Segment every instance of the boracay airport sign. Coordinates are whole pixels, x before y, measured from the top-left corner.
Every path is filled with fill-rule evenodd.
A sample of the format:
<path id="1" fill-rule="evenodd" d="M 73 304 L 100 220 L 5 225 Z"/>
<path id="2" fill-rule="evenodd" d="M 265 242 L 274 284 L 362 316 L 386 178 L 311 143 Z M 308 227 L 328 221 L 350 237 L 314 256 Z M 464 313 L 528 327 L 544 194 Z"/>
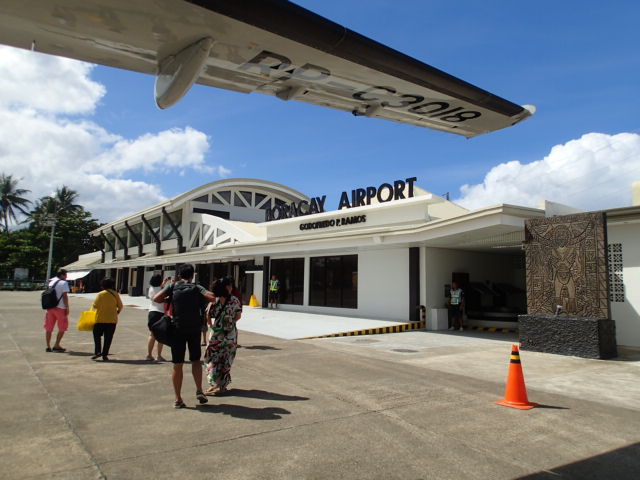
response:
<path id="1" fill-rule="evenodd" d="M 363 188 L 357 188 L 350 191 L 343 191 L 341 195 L 337 210 L 341 210 L 360 206 L 370 205 L 374 199 L 379 203 L 383 203 L 406 198 L 412 198 L 414 195 L 414 184 L 417 180 L 416 176 L 402 180 L 396 180 L 391 183 L 383 183 L 378 187 L 370 186 Z M 273 221 L 325 212 L 326 195 L 319 197 L 313 197 L 308 201 L 304 200 L 287 204 L 277 205 L 265 211 L 265 221 Z"/>

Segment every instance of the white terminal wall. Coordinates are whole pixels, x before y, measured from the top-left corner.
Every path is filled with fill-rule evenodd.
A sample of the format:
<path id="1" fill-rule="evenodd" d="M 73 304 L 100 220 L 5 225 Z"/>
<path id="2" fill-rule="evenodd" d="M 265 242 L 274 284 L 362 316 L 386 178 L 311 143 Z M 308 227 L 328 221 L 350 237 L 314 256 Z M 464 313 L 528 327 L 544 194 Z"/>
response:
<path id="1" fill-rule="evenodd" d="M 357 207 L 335 211 L 324 212 L 310 216 L 303 216 L 265 223 L 267 240 L 277 240 L 283 238 L 312 238 L 318 235 L 338 235 L 350 232 L 363 230 L 399 226 L 413 224 L 422 224 L 430 219 L 428 212 L 429 204 L 438 201 L 431 195 L 424 196 L 368 206 Z M 325 221 L 335 221 L 364 215 L 366 221 L 362 223 L 356 223 L 344 225 L 340 224 L 330 227 L 300 229 L 301 225 L 312 224 Z"/>
<path id="2" fill-rule="evenodd" d="M 406 247 L 390 248 L 363 251 L 345 250 L 333 250 L 311 255 L 281 255 L 272 257 L 272 260 L 283 258 L 305 258 L 305 293 L 303 305 L 286 304 L 287 310 L 370 318 L 404 322 L 409 320 L 409 249 Z M 358 305 L 357 309 L 310 306 L 308 300 L 309 296 L 310 258 L 320 256 L 349 255 L 358 254 Z"/>
<path id="3" fill-rule="evenodd" d="M 616 333 L 618 345 L 636 347 L 640 347 L 640 245 L 639 234 L 640 229 L 638 223 L 630 223 L 626 224 L 609 224 L 607 231 L 609 244 L 616 243 L 622 244 L 623 266 L 623 274 L 625 302 L 610 302 L 611 308 L 611 317 L 616 323 Z"/>
<path id="4" fill-rule="evenodd" d="M 444 285 L 451 283 L 452 273 L 457 272 L 468 273 L 470 281 L 483 283 L 487 281 L 494 283 L 507 283 L 522 289 L 526 288 L 526 278 L 524 268 L 519 268 L 518 255 L 490 253 L 427 247 L 425 251 L 426 276 L 424 286 L 426 290 L 426 306 L 428 311 L 433 308 L 444 308 L 446 300 L 444 289 Z"/>
<path id="5" fill-rule="evenodd" d="M 410 317 L 409 306 L 409 248 L 394 248 L 396 249 L 375 250 L 358 253 L 358 315 L 391 320 L 408 321 Z"/>

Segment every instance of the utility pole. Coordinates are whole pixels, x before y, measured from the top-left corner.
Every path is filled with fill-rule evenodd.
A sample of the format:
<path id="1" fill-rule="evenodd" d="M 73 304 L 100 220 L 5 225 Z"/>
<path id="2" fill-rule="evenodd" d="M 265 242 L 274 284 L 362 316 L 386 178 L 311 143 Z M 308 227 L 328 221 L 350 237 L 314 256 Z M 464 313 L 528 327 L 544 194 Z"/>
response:
<path id="1" fill-rule="evenodd" d="M 49 248 L 47 268 L 47 272 L 45 282 L 45 289 L 48 285 L 49 280 L 51 277 L 52 255 L 53 250 L 53 246 L 54 234 L 55 230 L 56 218 L 55 214 L 47 214 L 44 223 L 45 226 L 51 226 L 51 230 Z"/>

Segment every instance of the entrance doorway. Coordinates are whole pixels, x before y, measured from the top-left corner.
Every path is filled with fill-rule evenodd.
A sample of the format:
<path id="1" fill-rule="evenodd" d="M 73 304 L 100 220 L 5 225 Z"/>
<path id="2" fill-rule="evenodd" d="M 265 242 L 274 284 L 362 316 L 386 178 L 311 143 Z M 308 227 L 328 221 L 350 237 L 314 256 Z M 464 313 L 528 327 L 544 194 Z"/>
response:
<path id="1" fill-rule="evenodd" d="M 200 264 L 196 266 L 197 276 L 197 282 L 208 289 L 212 280 L 230 276 L 239 291 L 239 299 L 242 304 L 248 304 L 251 294 L 253 293 L 254 281 L 253 275 L 247 275 L 246 270 L 247 268 L 251 269 L 256 263 L 252 260 L 241 262 L 228 262 L 204 264 Z"/>

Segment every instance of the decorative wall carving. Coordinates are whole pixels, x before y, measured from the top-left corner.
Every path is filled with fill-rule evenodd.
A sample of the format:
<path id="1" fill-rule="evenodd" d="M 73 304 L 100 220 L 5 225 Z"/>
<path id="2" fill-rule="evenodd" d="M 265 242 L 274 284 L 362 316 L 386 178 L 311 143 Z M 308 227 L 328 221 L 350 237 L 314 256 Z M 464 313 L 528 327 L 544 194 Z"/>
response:
<path id="1" fill-rule="evenodd" d="M 527 306 L 529 314 L 553 314 L 559 304 L 564 314 L 610 319 L 607 262 L 606 216 L 604 212 L 591 212 L 587 213 L 546 218 L 529 219 L 525 223 L 525 243 L 527 286 Z"/>

